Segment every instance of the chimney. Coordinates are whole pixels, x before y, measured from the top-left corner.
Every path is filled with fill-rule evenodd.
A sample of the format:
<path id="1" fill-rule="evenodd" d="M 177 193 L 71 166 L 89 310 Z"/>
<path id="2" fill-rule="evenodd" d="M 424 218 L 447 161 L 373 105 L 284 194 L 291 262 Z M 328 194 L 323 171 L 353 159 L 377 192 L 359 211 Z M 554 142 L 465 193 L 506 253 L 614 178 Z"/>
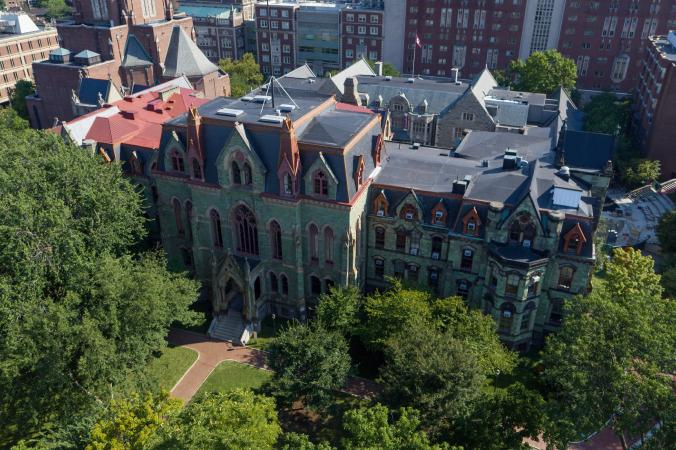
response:
<path id="1" fill-rule="evenodd" d="M 362 106 L 361 99 L 358 90 L 358 81 L 356 77 L 347 77 L 344 82 L 344 92 L 341 99 L 342 102 L 358 106 Z"/>
<path id="2" fill-rule="evenodd" d="M 376 75 L 380 77 L 383 76 L 383 63 L 382 61 L 379 61 L 375 62 L 375 67 Z"/>
<path id="3" fill-rule="evenodd" d="M 469 182 L 465 180 L 456 180 L 453 182 L 452 189 L 452 193 L 455 194 L 464 195 L 468 186 Z"/>

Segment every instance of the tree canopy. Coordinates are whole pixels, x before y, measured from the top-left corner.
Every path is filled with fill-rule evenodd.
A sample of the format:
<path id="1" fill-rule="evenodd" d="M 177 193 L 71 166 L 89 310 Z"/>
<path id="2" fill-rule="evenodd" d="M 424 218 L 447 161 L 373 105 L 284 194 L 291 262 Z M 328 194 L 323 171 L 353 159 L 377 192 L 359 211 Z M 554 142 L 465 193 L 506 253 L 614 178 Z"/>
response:
<path id="1" fill-rule="evenodd" d="M 28 120 L 29 116 L 27 107 L 25 97 L 34 93 L 35 91 L 35 84 L 30 80 L 18 80 L 12 92 L 10 98 L 10 102 L 11 106 L 21 118 Z"/>
<path id="2" fill-rule="evenodd" d="M 544 381 L 554 389 L 547 408 L 549 418 L 545 436 L 547 440 L 561 448 L 571 441 L 579 439 L 582 433 L 597 431 L 607 420 L 612 419 L 610 424 L 626 449 L 625 434 L 632 435 L 643 433 L 659 420 L 673 414 L 675 404 L 673 374 L 676 337 L 673 326 L 676 310 L 673 301 L 662 299 L 659 278 L 653 272 L 651 258 L 641 256 L 637 250 L 615 250 L 613 260 L 608 263 L 608 277 L 607 288 L 596 288 L 588 297 L 577 297 L 566 303 L 562 329 L 548 338 L 544 353 Z"/>
<path id="3" fill-rule="evenodd" d="M 396 68 L 393 64 L 389 63 L 383 62 L 382 73 L 383 76 L 399 77 L 401 74 Z M 366 61 L 374 72 L 376 72 L 375 61 L 368 59 Z"/>
<path id="4" fill-rule="evenodd" d="M 321 408 L 329 404 L 332 399 L 331 390 L 343 387 L 346 382 L 351 363 L 347 344 L 343 336 L 338 331 L 328 331 L 321 327 L 311 327 L 305 324 L 295 323 L 286 328 L 280 335 L 276 337 L 268 348 L 268 364 L 274 372 L 268 386 L 269 391 L 284 404 L 289 405 L 300 397 L 307 406 Z"/>
<path id="5" fill-rule="evenodd" d="M 239 60 L 235 60 L 228 58 L 220 60 L 219 67 L 230 76 L 231 97 L 241 97 L 254 88 L 259 86 L 263 83 L 264 79 L 263 75 L 260 71 L 260 67 L 251 53 L 245 53 Z"/>
<path id="6" fill-rule="evenodd" d="M 630 120 L 631 108 L 631 97 L 621 99 L 609 92 L 604 92 L 591 98 L 589 102 L 585 105 L 583 109 L 586 115 L 584 129 L 588 131 L 609 134 L 615 134 L 624 130 Z"/>
<path id="7" fill-rule="evenodd" d="M 519 59 L 513 60 L 510 64 L 510 73 L 517 76 L 514 84 L 514 88 L 521 91 L 525 91 L 551 94 L 560 86 L 570 91 L 575 88 L 577 77 L 577 68 L 573 60 L 565 57 L 557 51 L 552 49 L 543 52 L 537 51 L 531 54 L 525 61 Z"/>
<path id="8" fill-rule="evenodd" d="M 168 327 L 175 319 L 192 322 L 188 307 L 197 297 L 197 283 L 167 271 L 164 257 L 158 254 L 132 255 L 128 251 L 144 233 L 141 196 L 116 164 L 107 164 L 80 148 L 67 145 L 55 134 L 31 130 L 9 109 L 0 112 L 0 262 L 3 268 L 0 274 L 0 422 L 6 425 L 0 432 L 0 440 L 17 438 L 86 410 L 118 386 L 129 384 L 143 368 L 153 352 L 164 346 Z"/>
<path id="9" fill-rule="evenodd" d="M 333 289 L 329 292 L 320 296 L 317 308 L 317 321 L 321 326 L 327 330 L 340 332 L 343 336 L 348 337 L 354 333 L 358 326 L 360 320 L 359 316 L 363 300 L 362 295 L 356 287 L 352 286 L 344 289 Z"/>

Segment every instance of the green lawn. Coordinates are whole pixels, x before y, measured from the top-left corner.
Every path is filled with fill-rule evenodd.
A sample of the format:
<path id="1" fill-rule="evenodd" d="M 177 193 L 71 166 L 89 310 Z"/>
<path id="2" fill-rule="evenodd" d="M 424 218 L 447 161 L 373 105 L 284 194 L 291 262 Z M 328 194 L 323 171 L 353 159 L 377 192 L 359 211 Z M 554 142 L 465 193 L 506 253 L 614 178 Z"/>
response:
<path id="1" fill-rule="evenodd" d="M 151 378 L 157 381 L 162 389 L 171 390 L 178 381 L 196 360 L 198 356 L 197 352 L 191 349 L 180 347 L 166 347 L 161 351 L 161 355 L 149 363 L 148 372 Z"/>
<path id="2" fill-rule="evenodd" d="M 200 388 L 197 395 L 206 392 L 228 392 L 238 388 L 258 388 L 263 384 L 271 377 L 271 373 L 267 371 L 243 364 L 231 361 L 222 361 L 214 370 Z"/>

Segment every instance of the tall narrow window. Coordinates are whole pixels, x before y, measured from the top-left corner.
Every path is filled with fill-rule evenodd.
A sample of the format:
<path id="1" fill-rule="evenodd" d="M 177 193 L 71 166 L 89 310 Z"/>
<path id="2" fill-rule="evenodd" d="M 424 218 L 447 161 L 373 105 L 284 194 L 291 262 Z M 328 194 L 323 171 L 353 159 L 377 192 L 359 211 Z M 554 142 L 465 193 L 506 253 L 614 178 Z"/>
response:
<path id="1" fill-rule="evenodd" d="M 309 247 L 310 255 L 311 260 L 318 261 L 319 237 L 319 232 L 317 226 L 313 224 L 311 224 L 308 230 Z"/>
<path id="2" fill-rule="evenodd" d="M 379 249 L 383 249 L 385 246 L 385 229 L 382 227 L 376 227 L 375 230 L 375 247 Z"/>
<path id="3" fill-rule="evenodd" d="M 326 278 L 324 281 L 325 291 L 328 294 L 335 285 L 335 282 L 330 278 Z"/>
<path id="4" fill-rule="evenodd" d="M 326 174 L 322 171 L 318 171 L 314 177 L 313 183 L 314 189 L 313 187 L 314 194 L 318 195 L 327 196 L 328 194 L 328 180 Z"/>
<path id="5" fill-rule="evenodd" d="M 500 307 L 499 331 L 504 334 L 511 334 L 512 327 L 515 311 L 515 307 L 509 303 L 505 303 Z"/>
<path id="6" fill-rule="evenodd" d="M 315 276 L 311 276 L 310 279 L 311 289 L 311 293 L 313 296 L 317 296 L 321 295 L 321 282 L 319 278 Z"/>
<path id="7" fill-rule="evenodd" d="M 270 290 L 273 292 L 278 292 L 279 290 L 278 279 L 275 273 L 270 272 Z"/>
<path id="8" fill-rule="evenodd" d="M 271 246 L 272 250 L 272 257 L 276 259 L 282 259 L 282 238 L 281 227 L 276 221 L 272 221 L 270 225 Z"/>
<path id="9" fill-rule="evenodd" d="M 438 236 L 434 236 L 432 239 L 431 256 L 432 259 L 439 260 L 441 255 L 442 246 L 443 240 L 442 238 Z"/>
<path id="10" fill-rule="evenodd" d="M 560 268 L 559 275 L 558 284 L 558 288 L 567 290 L 571 288 L 574 274 L 574 268 L 567 266 Z"/>
<path id="11" fill-rule="evenodd" d="M 181 206 L 179 199 L 172 199 L 172 203 L 175 219 L 176 229 L 179 236 L 184 236 L 184 229 L 182 217 Z"/>
<path id="12" fill-rule="evenodd" d="M 520 331 L 529 331 L 530 327 L 531 318 L 535 309 L 535 305 L 531 301 L 525 308 L 521 318 Z"/>
<path id="13" fill-rule="evenodd" d="M 283 177 L 283 181 L 284 191 L 285 194 L 289 195 L 293 194 L 293 185 L 291 176 L 289 173 L 285 173 Z"/>
<path id="14" fill-rule="evenodd" d="M 260 277 L 257 277 L 254 282 L 254 297 L 256 300 L 260 298 L 262 292 L 261 285 Z"/>
<path id="15" fill-rule="evenodd" d="M 185 205 L 186 215 L 186 225 L 187 235 L 188 239 L 193 239 L 192 223 L 193 217 L 193 209 L 192 204 L 190 201 L 186 201 Z"/>
<path id="16" fill-rule="evenodd" d="M 243 166 L 243 181 L 245 185 L 251 185 L 252 183 L 252 172 L 251 167 L 248 162 L 245 162 Z"/>
<path id="17" fill-rule="evenodd" d="M 184 160 L 182 155 L 177 151 L 173 151 L 171 157 L 172 166 L 172 170 L 176 172 L 185 172 Z"/>
<path id="18" fill-rule="evenodd" d="M 473 250 L 469 249 L 462 249 L 460 269 L 464 271 L 470 271 L 472 270 L 473 262 Z"/>
<path id="19" fill-rule="evenodd" d="M 418 255 L 419 250 L 420 246 L 420 234 L 416 232 L 412 232 L 411 235 L 409 249 L 409 253 L 412 255 Z"/>
<path id="20" fill-rule="evenodd" d="M 241 184 L 241 174 L 239 166 L 234 160 L 231 164 L 232 172 L 232 179 L 234 184 Z"/>
<path id="21" fill-rule="evenodd" d="M 211 210 L 210 215 L 211 224 L 212 240 L 214 247 L 221 248 L 223 247 L 223 240 L 222 235 L 221 222 L 219 213 L 215 210 Z"/>
<path id="22" fill-rule="evenodd" d="M 326 263 L 333 263 L 334 236 L 332 229 L 327 227 L 324 233 L 324 245 L 325 259 Z"/>
<path id="23" fill-rule="evenodd" d="M 559 299 L 553 299 L 550 313 L 549 322 L 557 325 L 561 325 L 563 320 L 563 301 Z"/>
<path id="24" fill-rule="evenodd" d="M 401 230 L 396 232 L 396 249 L 399 251 L 405 251 L 406 243 L 406 232 Z"/>
<path id="25" fill-rule="evenodd" d="M 288 295 L 289 291 L 289 288 L 288 279 L 285 274 L 281 274 L 280 276 L 282 292 L 283 295 Z"/>
<path id="26" fill-rule="evenodd" d="M 505 294 L 510 295 L 516 295 L 518 291 L 520 278 L 517 274 L 511 274 L 509 275 L 508 275 L 505 287 Z"/>
<path id="27" fill-rule="evenodd" d="M 235 210 L 234 219 L 236 231 L 237 245 L 237 250 L 242 253 L 253 255 L 258 255 L 259 253 L 257 228 L 255 216 L 253 214 L 247 207 L 241 205 Z"/>
<path id="28" fill-rule="evenodd" d="M 193 159 L 193 177 L 197 179 L 201 179 L 202 177 L 202 173 L 201 166 L 198 160 L 197 159 Z"/>
<path id="29" fill-rule="evenodd" d="M 375 277 L 379 279 L 383 279 L 384 277 L 384 260 L 381 258 L 376 258 L 375 257 L 374 262 L 375 267 L 374 272 Z"/>

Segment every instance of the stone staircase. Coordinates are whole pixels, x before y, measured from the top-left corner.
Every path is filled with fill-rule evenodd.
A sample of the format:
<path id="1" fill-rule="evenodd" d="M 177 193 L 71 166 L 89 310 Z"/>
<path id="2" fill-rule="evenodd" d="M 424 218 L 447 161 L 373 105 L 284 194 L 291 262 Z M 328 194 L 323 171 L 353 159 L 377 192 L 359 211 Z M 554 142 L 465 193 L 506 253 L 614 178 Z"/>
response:
<path id="1" fill-rule="evenodd" d="M 231 312 L 231 313 L 214 318 L 209 328 L 208 335 L 212 338 L 230 342 L 235 345 L 246 345 L 248 342 L 252 331 L 245 325 L 239 312 Z"/>

